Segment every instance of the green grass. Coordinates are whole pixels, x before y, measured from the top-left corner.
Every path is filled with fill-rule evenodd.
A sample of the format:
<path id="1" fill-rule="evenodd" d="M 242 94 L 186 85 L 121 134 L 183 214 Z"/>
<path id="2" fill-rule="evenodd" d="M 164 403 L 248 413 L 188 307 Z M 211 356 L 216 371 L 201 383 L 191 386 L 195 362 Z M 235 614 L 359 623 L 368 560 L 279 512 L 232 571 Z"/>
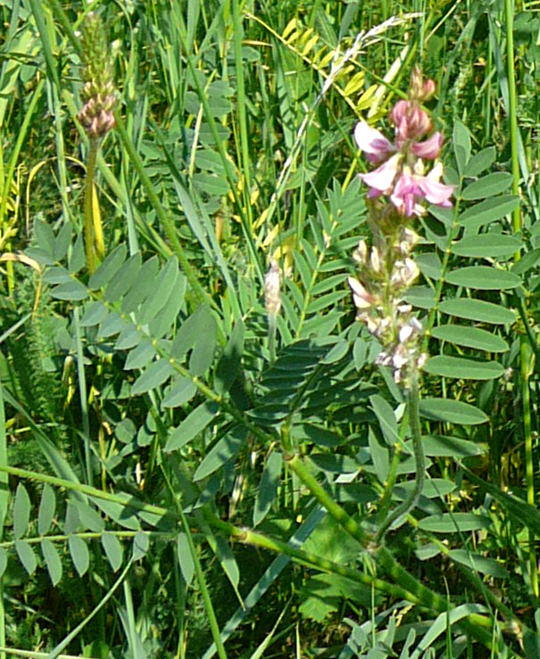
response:
<path id="1" fill-rule="evenodd" d="M 538 654 L 538 401 L 540 214 L 538 175 L 538 105 L 540 5 L 534 1 L 360 2 L 219 0 L 99 2 L 88 7 L 102 16 L 117 95 L 116 126 L 100 143 L 93 175 L 98 203 L 85 176 L 92 145 L 80 123 L 83 5 L 56 0 L 0 2 L 0 257 L 1 276 L 0 377 L 0 652 L 1 656 L 174 657 L 329 657 L 378 656 L 425 657 L 534 657 Z M 443 155 L 447 180 L 457 186 L 453 211 L 435 209 L 414 224 L 422 239 L 415 252 L 422 274 L 409 297 L 428 332 L 424 343 L 432 359 L 420 383 L 420 431 L 427 464 L 422 496 L 416 501 L 415 418 L 410 423 L 406 397 L 387 370 L 374 364 L 378 343 L 356 319 L 346 276 L 355 276 L 354 250 L 360 239 L 371 240 L 364 186 L 356 175 L 371 168 L 354 143 L 352 129 L 361 117 L 389 134 L 388 111 L 406 92 L 414 63 L 438 84 L 429 108 L 446 139 Z M 272 346 L 264 305 L 264 276 L 274 258 L 282 272 L 281 305 Z M 85 255 L 84 226 L 97 218 L 97 202 L 103 225 L 106 259 L 94 272 Z"/>

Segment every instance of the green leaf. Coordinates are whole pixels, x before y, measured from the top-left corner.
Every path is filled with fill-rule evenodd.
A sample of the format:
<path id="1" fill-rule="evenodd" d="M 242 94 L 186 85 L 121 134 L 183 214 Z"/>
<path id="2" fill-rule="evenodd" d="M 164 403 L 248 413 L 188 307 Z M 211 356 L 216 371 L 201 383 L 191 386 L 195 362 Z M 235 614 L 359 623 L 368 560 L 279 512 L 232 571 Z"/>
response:
<path id="1" fill-rule="evenodd" d="M 475 229 L 506 216 L 519 206 L 520 200 L 518 196 L 514 195 L 502 195 L 502 196 L 490 198 L 484 201 L 474 205 L 464 211 L 459 218 L 460 223 L 468 229 Z"/>
<path id="2" fill-rule="evenodd" d="M 109 311 L 101 301 L 91 301 L 86 305 L 84 314 L 79 324 L 83 327 L 91 327 L 100 324 L 109 315 Z"/>
<path id="3" fill-rule="evenodd" d="M 56 508 L 56 497 L 53 489 L 49 484 L 45 484 L 43 488 L 38 515 L 38 531 L 39 535 L 44 535 L 48 532 L 55 514 Z"/>
<path id="4" fill-rule="evenodd" d="M 481 410 L 467 403 L 460 401 L 429 397 L 425 397 L 420 404 L 420 412 L 424 417 L 432 420 L 463 425 L 474 425 L 484 423 L 489 421 L 489 417 Z"/>
<path id="5" fill-rule="evenodd" d="M 219 407 L 216 403 L 210 402 L 204 402 L 194 409 L 189 414 L 176 429 L 172 430 L 165 447 L 165 452 L 170 452 L 181 448 L 189 442 L 207 427 L 217 414 Z"/>
<path id="6" fill-rule="evenodd" d="M 108 560 L 113 570 L 116 571 L 120 568 L 123 558 L 123 549 L 121 544 L 116 535 L 106 532 L 101 537 L 101 542 Z"/>
<path id="7" fill-rule="evenodd" d="M 239 451 L 245 442 L 247 435 L 247 430 L 237 426 L 224 437 L 218 441 L 212 449 L 207 454 L 196 470 L 193 476 L 194 481 L 202 480 L 213 473 L 234 457 Z"/>
<path id="8" fill-rule="evenodd" d="M 475 177 L 490 167 L 495 162 L 496 156 L 496 148 L 492 146 L 482 150 L 471 158 L 464 169 L 463 174 L 466 177 Z"/>
<path id="9" fill-rule="evenodd" d="M 451 457 L 456 458 L 480 455 L 486 452 L 485 448 L 471 441 L 452 437 L 436 435 L 428 435 L 421 437 L 425 455 L 432 457 Z"/>
<path id="10" fill-rule="evenodd" d="M 257 492 L 253 514 L 253 526 L 256 527 L 268 514 L 277 494 L 277 489 L 282 467 L 282 454 L 277 451 L 272 451 L 266 463 Z"/>
<path id="11" fill-rule="evenodd" d="M 26 532 L 29 524 L 31 505 L 29 496 L 25 486 L 20 482 L 17 487 L 13 508 L 13 530 L 15 538 L 20 539 Z"/>
<path id="12" fill-rule="evenodd" d="M 57 266 L 53 266 L 45 270 L 43 277 L 43 281 L 50 285 L 58 284 L 69 283 L 73 280 L 69 272 L 65 268 Z"/>
<path id="13" fill-rule="evenodd" d="M 487 362 L 444 355 L 441 355 L 430 358 L 425 367 L 426 371 L 431 374 L 450 378 L 465 379 L 486 380 L 498 378 L 504 373 L 504 367 L 497 362 L 491 361 Z"/>
<path id="14" fill-rule="evenodd" d="M 96 271 L 89 279 L 88 287 L 92 290 L 96 290 L 101 288 L 108 283 L 121 266 L 126 257 L 127 249 L 126 245 L 123 243 L 110 252 Z"/>
<path id="15" fill-rule="evenodd" d="M 56 236 L 55 241 L 53 257 L 57 262 L 62 261 L 66 256 L 73 237 L 73 226 L 71 222 L 65 222 Z"/>
<path id="16" fill-rule="evenodd" d="M 178 533 L 177 540 L 177 553 L 179 565 L 186 585 L 190 585 L 194 575 L 195 567 L 188 540 L 185 533 L 181 531 Z"/>
<path id="17" fill-rule="evenodd" d="M 425 276 L 438 281 L 441 277 L 442 269 L 442 263 L 439 255 L 435 252 L 429 252 L 416 255 L 415 259 L 420 269 L 421 273 Z"/>
<path id="18" fill-rule="evenodd" d="M 348 353 L 350 346 L 349 342 L 345 340 L 338 340 L 334 346 L 329 350 L 325 356 L 321 358 L 320 363 L 323 364 L 332 364 L 337 362 L 340 360 Z"/>
<path id="19" fill-rule="evenodd" d="M 516 321 L 515 313 L 499 305 L 483 301 L 467 298 L 455 298 L 441 302 L 439 309 L 449 315 L 472 320 L 494 324 L 510 324 Z"/>
<path id="20" fill-rule="evenodd" d="M 29 575 L 32 575 L 36 569 L 37 565 L 37 559 L 34 551 L 29 543 L 25 541 L 16 539 L 14 544 L 16 552 L 23 566 Z"/>
<path id="21" fill-rule="evenodd" d="M 56 586 L 62 578 L 62 563 L 57 550 L 53 543 L 47 539 L 41 540 L 41 548 L 43 557 L 53 586 Z"/>
<path id="22" fill-rule="evenodd" d="M 521 241 L 515 237 L 490 232 L 474 236 L 466 237 L 452 245 L 451 249 L 454 254 L 459 256 L 485 258 L 501 258 L 513 256 L 522 246 Z"/>
<path id="23" fill-rule="evenodd" d="M 216 368 L 214 379 L 214 387 L 217 393 L 221 395 L 228 392 L 238 375 L 241 369 L 241 362 L 244 349 L 244 339 L 245 329 L 243 321 L 239 320 L 235 325 L 225 348 Z"/>
<path id="24" fill-rule="evenodd" d="M 454 152 L 458 169 L 462 175 L 469 160 L 471 152 L 471 140 L 469 132 L 466 126 L 461 121 L 456 120 L 454 124 L 453 135 L 453 144 Z"/>
<path id="25" fill-rule="evenodd" d="M 508 350 L 509 346 L 502 338 L 483 329 L 457 325 L 449 324 L 436 327 L 432 329 L 431 335 L 437 339 L 447 341 L 457 345 L 469 347 L 483 350 L 487 352 L 504 352 Z"/>
<path id="26" fill-rule="evenodd" d="M 194 345 L 199 335 L 204 329 L 207 324 L 215 322 L 209 309 L 206 305 L 200 305 L 193 314 L 190 315 L 180 326 L 177 332 L 171 348 L 171 355 L 179 359 L 183 357 Z"/>
<path id="27" fill-rule="evenodd" d="M 54 261 L 55 241 L 55 236 L 53 230 L 49 224 L 40 220 L 38 220 L 33 223 L 33 233 L 36 245 L 50 256 Z"/>
<path id="28" fill-rule="evenodd" d="M 215 536 L 215 546 L 212 547 L 220 563 L 222 568 L 233 587 L 237 596 L 238 596 L 241 601 L 241 596 L 238 590 L 238 586 L 240 579 L 240 571 L 233 552 L 230 545 L 224 537 L 220 536 Z"/>
<path id="29" fill-rule="evenodd" d="M 81 578 L 88 570 L 90 559 L 87 544 L 83 539 L 75 535 L 70 535 L 68 539 L 68 544 L 71 557 L 76 570 Z"/>
<path id="30" fill-rule="evenodd" d="M 96 497 L 97 498 L 93 498 L 94 503 L 113 520 L 122 526 L 131 530 L 140 530 L 140 523 L 137 517 L 137 510 L 130 506 L 128 500 L 124 503 L 103 500 Z"/>
<path id="31" fill-rule="evenodd" d="M 455 512 L 453 513 L 444 513 L 427 517 L 419 521 L 418 525 L 420 529 L 435 533 L 445 533 L 466 532 L 489 528 L 492 522 L 489 517 L 479 515 L 472 513 L 464 513 Z"/>
<path id="32" fill-rule="evenodd" d="M 138 531 L 133 539 L 132 552 L 133 560 L 138 560 L 146 555 L 150 546 L 150 539 L 148 534 L 142 531 Z"/>
<path id="33" fill-rule="evenodd" d="M 135 282 L 122 301 L 122 313 L 129 313 L 134 312 L 140 304 L 155 292 L 156 280 L 158 276 L 159 266 L 158 258 L 155 256 L 143 263 L 140 269 Z"/>
<path id="34" fill-rule="evenodd" d="M 130 351 L 128 355 L 124 366 L 124 370 L 130 370 L 142 368 L 148 364 L 153 359 L 156 354 L 156 352 L 150 341 L 145 339 Z"/>
<path id="35" fill-rule="evenodd" d="M 198 377 L 203 376 L 210 367 L 214 359 L 215 354 L 217 326 L 215 320 L 211 314 L 208 314 L 207 321 L 204 326 L 200 326 L 196 334 L 193 348 L 189 362 L 189 370 L 192 375 Z"/>
<path id="36" fill-rule="evenodd" d="M 503 566 L 493 559 L 487 558 L 479 554 L 470 552 L 464 549 L 455 549 L 449 551 L 448 556 L 453 560 L 465 565 L 473 570 L 473 571 L 497 578 L 509 578 L 509 573 Z"/>
<path id="37" fill-rule="evenodd" d="M 417 285 L 410 287 L 404 296 L 404 300 L 408 303 L 416 307 L 423 309 L 431 309 L 435 304 L 435 297 L 433 289 L 428 286 Z"/>
<path id="38" fill-rule="evenodd" d="M 387 401 L 382 396 L 375 394 L 369 398 L 373 410 L 377 418 L 384 437 L 388 445 L 391 446 L 395 445 L 399 440 L 398 427 L 394 411 Z"/>
<path id="39" fill-rule="evenodd" d="M 425 481 L 421 494 L 427 498 L 437 498 L 445 496 L 456 489 L 457 486 L 455 482 L 446 479 L 438 478 L 431 478 Z M 416 480 L 410 480 L 406 482 L 400 482 L 395 485 L 392 494 L 396 499 L 404 500 L 416 486 Z M 412 453 L 412 446 L 409 444 L 411 451 Z"/>
<path id="40" fill-rule="evenodd" d="M 182 376 L 180 376 L 173 381 L 171 385 L 166 391 L 163 399 L 161 403 L 162 407 L 178 407 L 184 404 L 193 398 L 197 391 L 197 389 L 191 378 Z"/>
<path id="41" fill-rule="evenodd" d="M 505 191 L 511 186 L 513 178 L 511 173 L 500 172 L 487 175 L 468 185 L 463 191 L 461 196 L 465 200 L 471 200 L 482 199 L 494 196 Z"/>
<path id="42" fill-rule="evenodd" d="M 175 373 L 174 369 L 168 361 L 164 359 L 159 359 L 159 360 L 149 365 L 146 369 L 136 380 L 133 384 L 131 390 L 131 394 L 133 396 L 142 394 L 156 388 L 165 382 L 169 377 Z"/>
<path id="43" fill-rule="evenodd" d="M 163 308 L 169 299 L 171 293 L 177 285 L 179 278 L 178 262 L 176 258 L 172 256 L 161 271 L 155 283 L 154 293 L 141 308 L 137 315 L 139 323 L 143 325 L 150 323 Z"/>
<path id="44" fill-rule="evenodd" d="M 8 561 L 8 554 L 5 548 L 1 547 L 0 548 L 0 578 L 3 576 L 7 567 Z"/>
<path id="45" fill-rule="evenodd" d="M 51 289 L 51 295 L 58 299 L 69 301 L 77 301 L 85 299 L 88 295 L 88 290 L 83 284 L 76 280 L 72 280 L 72 281 L 57 285 Z"/>
<path id="46" fill-rule="evenodd" d="M 177 318 L 179 312 L 184 303 L 184 298 L 187 285 L 187 279 L 179 272 L 176 286 L 171 292 L 162 310 L 149 322 L 149 333 L 153 339 L 158 339 L 163 337 L 170 329 Z"/>
<path id="47" fill-rule="evenodd" d="M 371 457 L 376 475 L 381 483 L 384 483 L 388 477 L 390 466 L 389 450 L 385 447 L 381 445 L 371 427 L 370 426 L 368 433 L 368 441 Z"/>
<path id="48" fill-rule="evenodd" d="M 107 301 L 114 303 L 120 300 L 130 289 L 136 280 L 141 268 L 141 257 L 140 252 L 138 252 L 127 259 L 113 275 L 108 284 L 104 296 Z"/>
<path id="49" fill-rule="evenodd" d="M 445 279 L 449 283 L 459 286 L 463 286 L 475 289 L 484 290 L 499 290 L 517 287 L 521 284 L 520 278 L 511 272 L 487 266 L 468 266 L 447 273 Z"/>
<path id="50" fill-rule="evenodd" d="M 537 265 L 540 260 L 540 247 L 531 250 L 524 254 L 523 257 L 513 264 L 512 268 L 512 272 L 519 275 L 523 274 L 533 267 Z"/>

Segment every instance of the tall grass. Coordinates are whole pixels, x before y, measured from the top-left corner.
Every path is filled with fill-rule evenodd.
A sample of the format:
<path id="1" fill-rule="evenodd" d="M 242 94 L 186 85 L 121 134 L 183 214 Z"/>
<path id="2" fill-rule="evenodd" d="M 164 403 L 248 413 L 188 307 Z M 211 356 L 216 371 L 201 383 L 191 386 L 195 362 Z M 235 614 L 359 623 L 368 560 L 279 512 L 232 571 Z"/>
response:
<path id="1" fill-rule="evenodd" d="M 535 490 L 538 454 L 538 319 L 540 242 L 538 171 L 538 8 L 536 2 L 382 3 L 212 0 L 73 3 L 20 0 L 0 4 L 0 231 L 2 282 L 0 345 L 0 651 L 3 656 L 256 657 L 457 656 L 538 657 L 537 540 L 540 530 Z M 372 240 L 364 187 L 356 175 L 368 168 L 351 135 L 360 118 L 388 133 L 388 111 L 406 92 L 414 63 L 437 82 L 437 95 L 428 105 L 445 136 L 445 181 L 456 186 L 454 209 L 433 208 L 413 225 L 421 238 L 415 252 L 422 276 L 407 296 L 423 323 L 430 360 L 412 400 L 375 361 L 380 345 L 356 319 L 346 277 L 355 273 L 354 250 L 360 239 Z M 77 118 L 81 108 L 81 28 L 89 10 L 102 17 L 118 96 L 114 129 L 94 144 Z M 270 332 L 264 298 L 265 274 L 274 261 L 281 271 L 280 310 Z M 91 267 L 83 227 L 98 214 L 104 224 L 105 254 Z"/>

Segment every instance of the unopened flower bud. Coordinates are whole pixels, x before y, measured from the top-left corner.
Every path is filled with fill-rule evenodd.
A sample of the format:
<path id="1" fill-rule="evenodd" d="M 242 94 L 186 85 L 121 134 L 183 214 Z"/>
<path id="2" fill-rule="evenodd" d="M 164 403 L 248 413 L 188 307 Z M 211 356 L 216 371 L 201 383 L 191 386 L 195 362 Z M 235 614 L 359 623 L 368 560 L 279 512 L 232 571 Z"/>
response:
<path id="1" fill-rule="evenodd" d="M 264 291 L 265 307 L 267 315 L 275 318 L 279 313 L 281 306 L 281 276 L 278 264 L 275 260 L 271 260 L 270 267 L 265 276 Z"/>
<path id="2" fill-rule="evenodd" d="M 424 80 L 421 72 L 419 68 L 415 67 L 411 75 L 410 97 L 421 102 L 428 100 L 432 97 L 436 89 L 436 83 L 431 79 Z"/>

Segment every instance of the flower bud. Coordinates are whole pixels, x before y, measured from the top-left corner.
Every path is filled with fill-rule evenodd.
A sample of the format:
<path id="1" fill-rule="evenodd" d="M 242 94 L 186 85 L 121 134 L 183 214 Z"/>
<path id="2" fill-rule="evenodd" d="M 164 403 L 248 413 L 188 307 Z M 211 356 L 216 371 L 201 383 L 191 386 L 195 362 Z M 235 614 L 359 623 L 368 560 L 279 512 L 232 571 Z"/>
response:
<path id="1" fill-rule="evenodd" d="M 278 264 L 275 260 L 271 260 L 270 267 L 265 276 L 264 290 L 265 308 L 268 316 L 275 318 L 279 313 L 281 306 L 281 276 Z"/>

